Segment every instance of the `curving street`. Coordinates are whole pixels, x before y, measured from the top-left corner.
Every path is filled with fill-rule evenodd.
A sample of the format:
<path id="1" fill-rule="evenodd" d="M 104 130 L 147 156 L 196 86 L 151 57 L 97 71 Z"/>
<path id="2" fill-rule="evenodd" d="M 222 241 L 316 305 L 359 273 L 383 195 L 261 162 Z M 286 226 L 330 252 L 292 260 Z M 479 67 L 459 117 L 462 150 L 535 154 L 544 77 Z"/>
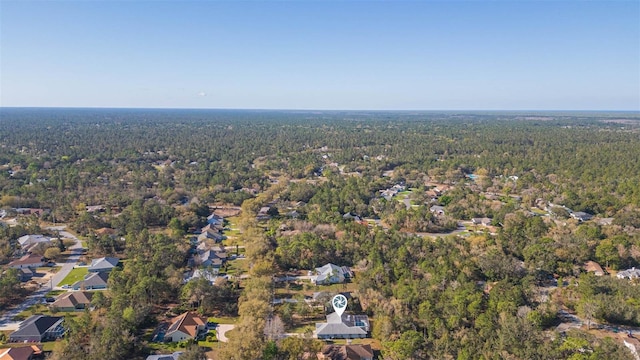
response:
<path id="1" fill-rule="evenodd" d="M 46 293 L 55 288 L 69 273 L 77 264 L 83 251 L 82 245 L 79 239 L 69 232 L 63 230 L 67 227 L 63 225 L 61 226 L 49 227 L 46 229 L 60 231 L 60 234 L 63 239 L 71 239 L 75 240 L 75 244 L 68 249 L 73 253 L 68 258 L 66 262 L 57 264 L 62 267 L 51 279 L 48 284 L 43 286 L 25 299 L 24 302 L 15 307 L 4 312 L 0 318 L 0 331 L 12 331 L 17 329 L 20 321 L 13 321 L 13 318 L 29 307 L 41 302 Z"/>

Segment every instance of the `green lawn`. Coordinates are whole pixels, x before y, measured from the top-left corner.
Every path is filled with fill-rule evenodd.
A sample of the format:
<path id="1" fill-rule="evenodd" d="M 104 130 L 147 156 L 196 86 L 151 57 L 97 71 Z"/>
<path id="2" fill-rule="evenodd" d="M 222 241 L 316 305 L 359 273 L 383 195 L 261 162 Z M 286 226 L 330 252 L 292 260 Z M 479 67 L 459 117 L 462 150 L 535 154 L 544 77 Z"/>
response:
<path id="1" fill-rule="evenodd" d="M 72 269 L 70 273 L 66 276 L 58 286 L 69 285 L 71 285 L 76 282 L 84 279 L 84 278 L 88 273 L 88 267 L 79 267 Z"/>
<path id="2" fill-rule="evenodd" d="M 205 340 L 201 340 L 197 342 L 198 346 L 205 348 L 213 349 L 214 348 L 219 346 L 219 343 L 217 339 L 216 332 L 215 330 L 212 330 L 207 333 Z M 211 338 L 212 341 L 207 341 L 206 338 Z"/>
<path id="3" fill-rule="evenodd" d="M 235 260 L 227 262 L 227 270 L 226 274 L 238 276 L 249 271 L 249 266 L 250 265 L 248 261 L 244 259 L 239 259 L 241 260 Z"/>
<path id="4" fill-rule="evenodd" d="M 44 296 L 49 297 L 55 297 L 61 294 L 67 292 L 64 290 L 54 290 L 49 292 Z"/>
<path id="5" fill-rule="evenodd" d="M 219 324 L 234 324 L 237 322 L 238 318 L 232 317 L 209 317 L 207 321 Z"/>
<path id="6" fill-rule="evenodd" d="M 228 221 L 228 226 L 229 230 L 226 230 L 222 233 L 228 238 L 224 242 L 224 246 L 239 245 L 243 245 L 239 238 L 240 234 L 240 230 L 238 229 L 237 224 L 238 217 L 229 217 L 229 218 L 224 219 Z"/>
<path id="7" fill-rule="evenodd" d="M 42 343 L 38 343 L 43 349 L 46 352 L 52 352 L 56 343 L 55 341 L 49 341 Z M 2 346 L 0 346 L 0 349 L 11 348 L 16 348 L 23 347 L 26 345 L 23 343 L 5 343 L 7 344 L 2 344 Z"/>

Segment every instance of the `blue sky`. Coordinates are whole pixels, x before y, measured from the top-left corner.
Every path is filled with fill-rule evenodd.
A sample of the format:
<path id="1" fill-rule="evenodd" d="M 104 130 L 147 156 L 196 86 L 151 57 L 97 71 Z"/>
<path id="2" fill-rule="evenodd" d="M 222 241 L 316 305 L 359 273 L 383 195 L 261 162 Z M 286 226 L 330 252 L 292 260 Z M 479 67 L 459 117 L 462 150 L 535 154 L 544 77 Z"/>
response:
<path id="1" fill-rule="evenodd" d="M 640 1 L 628 1 L 278 1 L 231 2 L 213 1 L 180 2 L 174 1 L 55 1 L 37 2 L 0 0 L 0 106 L 215 108 L 266 109 L 487 110 L 640 110 Z"/>

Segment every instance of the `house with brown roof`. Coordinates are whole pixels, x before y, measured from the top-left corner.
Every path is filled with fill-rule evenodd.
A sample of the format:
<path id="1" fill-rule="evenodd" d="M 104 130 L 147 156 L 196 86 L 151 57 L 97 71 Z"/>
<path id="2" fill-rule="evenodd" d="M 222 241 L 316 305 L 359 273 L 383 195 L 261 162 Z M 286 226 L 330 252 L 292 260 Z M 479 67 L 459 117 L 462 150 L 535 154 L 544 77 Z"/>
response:
<path id="1" fill-rule="evenodd" d="M 50 306 L 56 308 L 61 311 L 73 311 L 82 310 L 89 307 L 92 299 L 93 293 L 85 291 L 76 291 L 72 292 L 67 292 L 60 295 Z"/>
<path id="2" fill-rule="evenodd" d="M 373 360 L 374 354 L 370 345 L 325 345 L 318 355 L 318 360 Z"/>
<path id="3" fill-rule="evenodd" d="M 7 265 L 11 268 L 19 269 L 26 268 L 34 268 L 41 267 L 45 264 L 43 258 L 41 255 L 33 254 L 27 254 L 17 260 L 12 261 Z"/>
<path id="4" fill-rule="evenodd" d="M 62 317 L 47 316 L 41 315 L 33 315 L 20 323 L 18 329 L 13 332 L 9 335 L 9 342 L 39 342 L 58 339 L 63 336 L 65 330 L 62 325 L 64 318 Z"/>
<path id="5" fill-rule="evenodd" d="M 164 337 L 165 341 L 172 342 L 177 342 L 191 339 L 195 339 L 201 334 L 207 332 L 206 321 L 193 312 L 186 312 L 172 319 L 171 324 L 167 330 Z"/>
<path id="6" fill-rule="evenodd" d="M 15 347 L 4 349 L 0 349 L 0 360 L 31 360 L 35 358 L 43 355 L 42 348 L 36 345 L 29 345 L 31 346 Z"/>
<path id="7" fill-rule="evenodd" d="M 596 276 L 603 276 L 605 273 L 601 266 L 597 262 L 591 261 L 587 261 L 584 266 L 584 270 L 592 273 Z"/>

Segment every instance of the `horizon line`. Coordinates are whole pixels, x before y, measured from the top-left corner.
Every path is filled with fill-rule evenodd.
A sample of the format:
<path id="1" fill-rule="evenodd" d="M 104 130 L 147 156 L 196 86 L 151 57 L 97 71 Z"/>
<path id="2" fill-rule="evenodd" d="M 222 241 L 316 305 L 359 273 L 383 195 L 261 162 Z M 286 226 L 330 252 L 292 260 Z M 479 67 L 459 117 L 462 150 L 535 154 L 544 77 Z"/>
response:
<path id="1" fill-rule="evenodd" d="M 216 110 L 239 111 L 283 111 L 338 112 L 342 111 L 353 112 L 365 111 L 370 112 L 621 112 L 640 113 L 640 109 L 325 109 L 303 108 L 227 108 L 224 107 L 216 108 L 180 107 L 128 107 L 106 106 L 0 106 L 0 109 L 84 109 L 107 110 Z"/>

